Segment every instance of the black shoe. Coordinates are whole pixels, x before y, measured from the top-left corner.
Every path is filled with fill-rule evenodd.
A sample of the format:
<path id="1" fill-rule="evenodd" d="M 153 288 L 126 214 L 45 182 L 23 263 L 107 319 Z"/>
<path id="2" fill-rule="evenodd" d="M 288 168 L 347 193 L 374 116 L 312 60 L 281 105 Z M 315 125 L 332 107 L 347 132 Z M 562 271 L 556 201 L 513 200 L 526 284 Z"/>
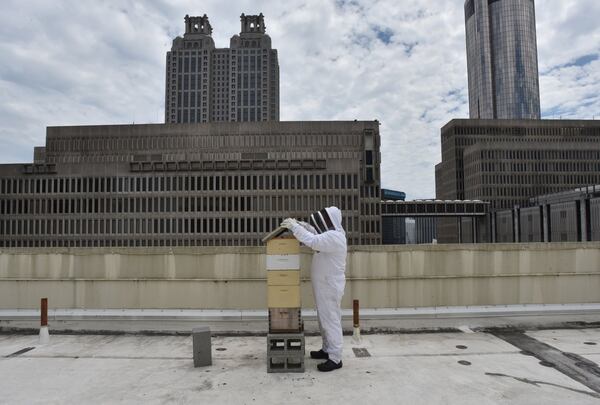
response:
<path id="1" fill-rule="evenodd" d="M 321 349 L 322 350 L 316 351 L 311 351 L 310 353 L 310 357 L 313 359 L 329 359 L 329 355 Z"/>
<path id="2" fill-rule="evenodd" d="M 342 361 L 338 362 L 340 363 L 335 363 L 335 362 L 329 359 L 325 362 L 317 365 L 318 370 L 323 372 L 327 372 L 332 371 L 336 369 L 342 368 Z"/>

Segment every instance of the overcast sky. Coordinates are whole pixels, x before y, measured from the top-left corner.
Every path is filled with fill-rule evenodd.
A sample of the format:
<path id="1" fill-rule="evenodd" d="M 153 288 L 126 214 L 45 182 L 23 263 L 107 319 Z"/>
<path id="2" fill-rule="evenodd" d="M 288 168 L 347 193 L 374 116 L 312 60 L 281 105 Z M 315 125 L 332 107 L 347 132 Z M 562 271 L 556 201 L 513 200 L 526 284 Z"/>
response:
<path id="1" fill-rule="evenodd" d="M 464 0 L 266 1 L 181 0 L 145 1 L 59 1 L 3 0 L 0 24 L 0 163 L 32 162 L 33 146 L 45 145 L 45 126 L 95 124 L 152 123 L 164 121 L 164 100 L 165 56 L 174 37 L 184 33 L 184 15 L 209 15 L 216 47 L 228 47 L 230 37 L 240 31 L 239 15 L 264 13 L 267 31 L 279 53 L 281 120 L 379 120 L 381 124 L 382 148 L 382 186 L 407 192 L 409 198 L 431 198 L 435 196 L 434 165 L 440 161 L 439 131 L 448 120 L 468 116 L 467 82 L 463 8 Z M 600 2 L 596 0 L 536 0 L 537 26 L 542 110 L 544 118 L 600 118 Z"/>

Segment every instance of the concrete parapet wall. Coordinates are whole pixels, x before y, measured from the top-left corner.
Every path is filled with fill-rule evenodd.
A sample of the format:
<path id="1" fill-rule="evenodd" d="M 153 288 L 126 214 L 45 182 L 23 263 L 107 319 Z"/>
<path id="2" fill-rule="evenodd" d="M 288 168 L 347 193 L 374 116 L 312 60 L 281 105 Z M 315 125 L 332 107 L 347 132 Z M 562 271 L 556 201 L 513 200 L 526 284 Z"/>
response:
<path id="1" fill-rule="evenodd" d="M 266 277 L 264 248 L 245 247 L 156 249 L 140 248 L 115 249 L 0 249 L 0 309 L 30 309 L 38 307 L 40 297 L 48 297 L 52 308 L 139 309 L 155 308 L 208 309 L 262 309 L 266 307 Z M 600 243 L 554 244 L 441 245 L 352 247 L 348 253 L 347 284 L 342 306 L 350 308 L 353 299 L 359 299 L 363 308 L 391 308 L 490 305 L 600 303 Z M 310 251 L 304 248 L 301 255 L 303 307 L 313 307 L 310 279 Z"/>

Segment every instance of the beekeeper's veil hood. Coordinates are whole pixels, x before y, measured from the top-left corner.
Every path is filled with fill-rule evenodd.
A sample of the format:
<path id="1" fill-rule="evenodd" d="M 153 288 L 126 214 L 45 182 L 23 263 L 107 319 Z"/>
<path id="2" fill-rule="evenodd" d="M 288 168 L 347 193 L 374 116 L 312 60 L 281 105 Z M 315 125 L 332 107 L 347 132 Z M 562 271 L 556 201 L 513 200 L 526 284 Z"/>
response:
<path id="1" fill-rule="evenodd" d="M 309 221 L 310 223 L 315 229 L 319 234 L 329 231 L 336 230 L 346 234 L 342 226 L 342 217 L 341 210 L 336 207 L 329 207 L 311 214 Z"/>

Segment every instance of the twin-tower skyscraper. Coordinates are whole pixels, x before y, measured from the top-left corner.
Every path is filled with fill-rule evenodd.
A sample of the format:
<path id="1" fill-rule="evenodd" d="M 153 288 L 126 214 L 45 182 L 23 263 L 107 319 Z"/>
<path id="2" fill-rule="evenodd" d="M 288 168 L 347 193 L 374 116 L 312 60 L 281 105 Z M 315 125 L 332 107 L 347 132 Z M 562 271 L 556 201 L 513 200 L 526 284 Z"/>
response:
<path id="1" fill-rule="evenodd" d="M 241 15 L 241 33 L 230 38 L 230 48 L 216 48 L 212 36 L 212 27 L 206 15 L 193 17 L 185 15 L 185 32 L 183 37 L 176 37 L 166 59 L 165 123 L 198 123 L 236 121 L 279 121 L 279 68 L 277 50 L 271 48 L 271 39 L 266 33 L 263 13 L 256 15 Z"/>

